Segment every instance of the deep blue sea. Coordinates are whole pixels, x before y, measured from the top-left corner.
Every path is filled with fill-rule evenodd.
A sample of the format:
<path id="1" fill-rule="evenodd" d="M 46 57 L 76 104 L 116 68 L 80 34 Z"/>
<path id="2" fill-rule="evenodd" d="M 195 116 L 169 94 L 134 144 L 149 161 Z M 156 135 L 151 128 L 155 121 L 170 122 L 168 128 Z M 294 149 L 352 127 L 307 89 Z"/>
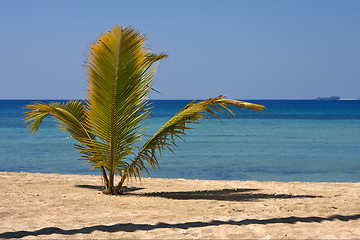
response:
<path id="1" fill-rule="evenodd" d="M 195 125 L 195 129 L 189 130 L 184 142 L 179 142 L 175 155 L 170 152 L 165 152 L 160 160 L 160 168 L 152 173 L 152 177 L 170 178 L 233 180 L 286 181 L 337 182 L 360 182 L 360 101 L 275 100 L 249 100 L 247 101 L 265 105 L 268 109 L 263 113 L 248 111 L 237 111 L 237 117 L 231 120 L 223 118 L 221 122 L 215 119 L 203 120 L 201 124 Z M 49 119 L 44 122 L 37 135 L 30 134 L 23 121 L 26 104 L 33 102 L 28 100 L 0 100 L 0 171 L 84 174 L 101 174 L 98 170 L 89 171 L 91 167 L 85 162 L 77 160 L 79 153 L 73 148 L 74 140 L 68 138 L 67 134 L 56 128 L 53 120 Z M 182 100 L 153 100 L 153 111 L 146 123 L 149 127 L 146 132 L 149 137 L 190 101 Z"/>

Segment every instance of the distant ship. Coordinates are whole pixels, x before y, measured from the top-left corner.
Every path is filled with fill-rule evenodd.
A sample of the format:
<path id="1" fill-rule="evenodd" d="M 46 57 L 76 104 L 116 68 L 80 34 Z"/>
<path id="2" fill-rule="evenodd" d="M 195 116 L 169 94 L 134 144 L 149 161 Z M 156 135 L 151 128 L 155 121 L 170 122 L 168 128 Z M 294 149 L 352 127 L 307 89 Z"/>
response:
<path id="1" fill-rule="evenodd" d="M 332 96 L 330 97 L 319 97 L 315 100 L 338 100 L 341 98 L 337 96 Z"/>

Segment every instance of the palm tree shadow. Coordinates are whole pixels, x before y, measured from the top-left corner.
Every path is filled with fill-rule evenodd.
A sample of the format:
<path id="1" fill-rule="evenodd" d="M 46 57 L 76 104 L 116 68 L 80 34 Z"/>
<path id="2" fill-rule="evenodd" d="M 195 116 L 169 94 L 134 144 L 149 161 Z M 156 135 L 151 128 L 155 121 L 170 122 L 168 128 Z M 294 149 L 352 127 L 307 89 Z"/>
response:
<path id="1" fill-rule="evenodd" d="M 252 193 L 260 189 L 250 189 L 247 188 L 243 189 L 230 189 L 212 190 L 196 191 L 174 192 L 159 192 L 136 194 L 132 195 L 138 195 L 146 197 L 159 197 L 171 199 L 182 200 L 208 200 L 231 201 L 254 201 L 262 199 L 279 199 L 302 198 L 322 198 L 322 196 L 308 195 L 302 195 L 280 194 L 274 194 L 256 193 Z"/>
<path id="2" fill-rule="evenodd" d="M 91 185 L 74 185 L 77 187 L 82 188 L 95 190 L 99 190 L 99 191 L 104 189 L 104 188 L 103 186 Z"/>
<path id="3" fill-rule="evenodd" d="M 207 200 L 230 201 L 255 201 L 261 199 L 280 199 L 303 198 L 322 198 L 322 196 L 308 195 L 277 194 L 254 193 L 252 192 L 259 191 L 259 189 L 246 188 L 238 189 L 229 189 L 213 190 L 191 191 L 165 192 L 136 193 L 133 193 L 144 188 L 138 187 L 126 187 L 125 185 L 124 189 L 123 194 L 128 195 L 140 196 L 145 197 L 160 197 L 169 199 L 182 200 Z M 76 187 L 83 188 L 91 189 L 100 191 L 104 189 L 102 186 L 88 185 L 76 185 Z"/>
<path id="4" fill-rule="evenodd" d="M 103 186 L 93 185 L 75 185 L 76 187 L 89 189 L 101 191 L 105 189 L 104 188 Z M 124 193 L 137 191 L 140 190 L 144 189 L 145 188 L 137 187 L 126 187 L 126 185 L 123 189 Z"/>
<path id="5" fill-rule="evenodd" d="M 317 217 L 313 216 L 309 217 L 296 217 L 294 216 L 281 218 L 257 219 L 246 219 L 238 221 L 230 220 L 228 221 L 214 220 L 207 222 L 194 222 L 178 223 L 174 224 L 170 223 L 163 223 L 161 222 L 153 225 L 151 224 L 136 224 L 130 223 L 110 225 L 97 225 L 93 226 L 67 230 L 55 227 L 50 227 L 44 228 L 34 231 L 17 231 L 0 233 L 0 238 L 20 238 L 30 236 L 36 236 L 56 234 L 66 235 L 85 234 L 89 234 L 95 231 L 108 232 L 106 233 L 124 232 L 147 231 L 158 229 L 169 229 L 173 228 L 184 229 L 213 226 L 229 225 L 238 226 L 242 226 L 255 224 L 255 225 L 278 224 L 294 224 L 298 222 L 311 223 L 319 223 L 325 221 L 332 221 L 336 220 L 341 221 L 360 220 L 360 214 L 356 214 L 354 215 L 332 215 L 328 217 Z"/>

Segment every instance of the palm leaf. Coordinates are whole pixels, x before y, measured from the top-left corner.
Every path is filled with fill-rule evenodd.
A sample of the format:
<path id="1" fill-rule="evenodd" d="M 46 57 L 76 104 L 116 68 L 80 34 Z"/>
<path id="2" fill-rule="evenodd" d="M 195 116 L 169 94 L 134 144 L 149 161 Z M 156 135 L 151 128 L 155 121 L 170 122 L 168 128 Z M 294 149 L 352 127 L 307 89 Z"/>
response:
<path id="1" fill-rule="evenodd" d="M 157 55 L 152 53 L 144 47 L 145 37 L 130 27 L 126 28 L 115 26 L 112 30 L 100 36 L 97 42 L 92 44 L 89 51 L 88 62 L 86 66 L 89 82 L 89 89 L 87 98 L 86 121 L 87 128 L 98 138 L 98 142 L 94 140 L 87 143 L 88 147 L 81 149 L 84 157 L 88 157 L 94 160 L 93 155 L 99 155 L 94 159 L 101 159 L 100 156 L 107 158 L 98 161 L 104 161 L 108 164 L 109 168 L 110 183 L 112 184 L 114 172 L 116 168 L 120 168 L 124 166 L 124 159 L 129 155 L 133 153 L 134 143 L 140 140 L 143 135 L 140 133 L 141 123 L 148 114 L 148 94 L 152 87 L 151 83 L 154 77 L 157 66 L 153 63 L 167 56 L 163 54 Z M 97 154 L 93 153 L 97 150 Z"/>
<path id="2" fill-rule="evenodd" d="M 175 139 L 182 139 L 182 136 L 185 135 L 185 130 L 189 129 L 188 124 L 191 123 L 199 123 L 199 119 L 206 118 L 213 116 L 219 119 L 218 112 L 223 113 L 231 118 L 234 114 L 230 107 L 234 106 L 244 110 L 246 108 L 261 112 L 265 107 L 261 105 L 229 99 L 225 99 L 222 95 L 216 98 L 211 98 L 207 100 L 199 102 L 193 101 L 173 117 L 154 134 L 152 138 L 148 140 L 138 153 L 133 162 L 122 171 L 122 179 L 117 188 L 120 188 L 125 179 L 132 178 L 132 177 L 141 179 L 142 175 L 142 170 L 144 170 L 149 174 L 148 170 L 146 169 L 145 162 L 147 162 L 153 169 L 158 166 L 157 153 L 161 154 L 164 148 L 166 148 L 173 152 L 172 147 L 176 146 Z"/>
<path id="3" fill-rule="evenodd" d="M 59 128 L 66 131 L 70 133 L 73 138 L 81 142 L 85 139 L 92 138 L 86 128 L 84 124 L 84 106 L 81 101 L 75 100 L 77 101 L 69 101 L 65 103 L 53 102 L 49 104 L 45 104 L 40 102 L 27 105 L 26 108 L 33 110 L 26 112 L 26 119 L 25 123 L 28 124 L 27 128 L 30 128 L 30 132 L 36 134 L 43 120 L 49 115 L 56 118 L 59 124 L 58 125 Z"/>
<path id="4" fill-rule="evenodd" d="M 84 123 L 85 119 L 84 112 L 85 107 L 81 101 L 75 100 L 77 101 L 69 101 L 65 103 L 53 102 L 49 104 L 40 103 L 40 102 L 27 105 L 26 108 L 32 110 L 27 112 L 25 122 L 29 125 L 26 127 L 30 128 L 30 132 L 36 134 L 43 120 L 49 115 L 55 118 L 59 122 L 58 127 L 63 130 L 69 132 L 72 137 L 81 143 L 86 145 L 81 145 L 75 144 L 75 148 L 84 149 L 84 148 L 90 150 L 84 154 L 95 152 L 90 145 L 92 145 L 95 137 L 89 132 Z M 83 160 L 87 160 L 91 163 L 93 163 L 94 167 L 100 168 L 102 173 L 105 185 L 106 187 L 108 180 L 105 170 L 106 165 L 102 164 L 99 164 L 103 158 L 99 159 L 99 156 L 92 156 Z"/>

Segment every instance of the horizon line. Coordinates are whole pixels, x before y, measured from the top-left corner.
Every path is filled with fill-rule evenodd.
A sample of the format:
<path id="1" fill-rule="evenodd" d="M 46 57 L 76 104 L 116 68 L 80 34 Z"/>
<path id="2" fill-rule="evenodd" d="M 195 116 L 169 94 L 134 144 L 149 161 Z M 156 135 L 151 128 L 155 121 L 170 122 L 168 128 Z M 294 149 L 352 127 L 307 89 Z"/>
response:
<path id="1" fill-rule="evenodd" d="M 40 99 L 32 98 L 26 98 L 2 99 L 0 97 L 0 101 L 12 101 L 10 100 L 19 101 L 39 101 L 43 100 L 50 101 L 65 101 L 76 100 L 85 101 L 85 99 L 73 98 L 38 98 Z M 243 99 L 237 98 L 231 98 L 233 99 L 242 101 L 242 100 L 246 101 L 251 100 L 256 100 L 254 101 L 261 100 L 261 101 L 268 100 L 315 100 L 320 101 L 315 98 L 296 98 L 292 99 L 284 98 L 285 99 L 279 98 L 265 98 L 267 99 L 252 98 Z M 150 102 L 151 100 L 160 101 L 184 101 L 203 100 L 207 100 L 205 99 L 157 99 L 153 99 L 149 98 Z M 348 100 L 346 101 L 356 100 L 360 100 L 360 99 L 354 98 L 339 98 L 341 99 L 337 99 L 341 101 Z M 332 101 L 330 100 L 319 100 L 322 101 Z"/>

